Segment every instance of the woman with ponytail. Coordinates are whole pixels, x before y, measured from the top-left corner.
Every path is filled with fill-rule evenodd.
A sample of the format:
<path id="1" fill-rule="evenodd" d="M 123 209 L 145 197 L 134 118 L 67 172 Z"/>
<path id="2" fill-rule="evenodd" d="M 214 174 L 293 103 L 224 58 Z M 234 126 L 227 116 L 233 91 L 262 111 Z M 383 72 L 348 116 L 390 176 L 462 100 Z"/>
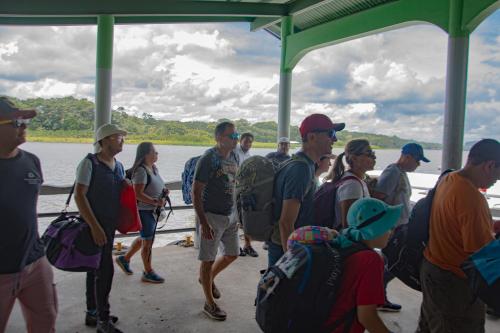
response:
<path id="1" fill-rule="evenodd" d="M 350 141 L 346 144 L 344 152 L 339 155 L 336 159 L 333 167 L 329 173 L 325 178 L 325 181 L 331 181 L 338 184 L 335 200 L 335 228 L 342 229 L 347 226 L 346 216 L 350 206 L 359 198 L 370 197 L 369 191 L 365 182 L 366 172 L 374 169 L 376 157 L 367 139 L 356 139 Z M 343 161 L 345 159 L 348 167 L 347 171 Z"/>

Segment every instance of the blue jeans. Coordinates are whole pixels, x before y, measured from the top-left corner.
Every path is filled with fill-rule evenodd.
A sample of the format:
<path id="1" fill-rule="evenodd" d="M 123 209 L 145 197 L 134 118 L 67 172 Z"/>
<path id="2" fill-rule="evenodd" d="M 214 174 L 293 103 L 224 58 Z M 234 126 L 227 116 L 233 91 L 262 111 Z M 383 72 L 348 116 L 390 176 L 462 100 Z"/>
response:
<path id="1" fill-rule="evenodd" d="M 281 257 L 284 254 L 283 249 L 281 245 L 278 245 L 270 241 L 266 242 L 268 246 L 268 267 L 270 267 L 274 265 Z"/>
<path id="2" fill-rule="evenodd" d="M 140 230 L 140 234 L 141 238 L 145 240 L 152 240 L 155 234 L 157 222 L 154 216 L 154 212 L 151 210 L 139 210 L 140 220 L 141 218 L 142 229 Z"/>

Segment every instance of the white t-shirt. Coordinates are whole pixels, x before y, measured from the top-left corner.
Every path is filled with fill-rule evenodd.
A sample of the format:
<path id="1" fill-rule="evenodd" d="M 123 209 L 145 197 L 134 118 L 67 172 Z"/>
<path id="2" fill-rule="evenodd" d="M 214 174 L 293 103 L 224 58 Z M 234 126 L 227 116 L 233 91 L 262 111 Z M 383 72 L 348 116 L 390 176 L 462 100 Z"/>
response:
<path id="1" fill-rule="evenodd" d="M 238 157 L 238 166 L 240 166 L 244 161 L 245 160 L 252 156 L 250 153 L 250 150 L 249 150 L 245 152 L 242 149 L 240 144 L 239 143 L 235 149 L 234 147 L 234 152 Z"/>
<path id="2" fill-rule="evenodd" d="M 335 226 L 340 226 L 342 221 L 341 214 L 342 214 L 340 204 L 343 201 L 353 199 L 357 199 L 366 197 L 370 197 L 369 191 L 366 183 L 350 171 L 346 171 L 341 179 L 351 176 L 358 178 L 360 180 L 350 179 L 345 181 L 338 187 L 335 199 L 335 216 L 336 214 Z"/>

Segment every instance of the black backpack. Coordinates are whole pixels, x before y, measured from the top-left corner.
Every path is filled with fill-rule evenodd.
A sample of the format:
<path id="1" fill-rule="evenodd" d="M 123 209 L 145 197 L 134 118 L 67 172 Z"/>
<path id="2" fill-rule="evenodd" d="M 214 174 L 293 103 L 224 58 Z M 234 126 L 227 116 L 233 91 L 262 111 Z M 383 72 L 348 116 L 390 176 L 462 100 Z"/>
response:
<path id="1" fill-rule="evenodd" d="M 337 297 L 337 292 L 341 282 L 344 261 L 347 256 L 362 250 L 369 250 L 362 244 L 357 244 L 347 249 L 340 250 L 334 247 L 327 242 L 307 245 L 297 243 L 282 256 L 275 265 L 267 269 L 262 276 L 258 286 L 256 302 L 256 319 L 261 329 L 265 332 L 281 333 L 288 332 L 330 332 L 344 323 L 347 332 L 354 321 L 356 314 L 356 307 L 328 327 L 324 326 Z"/>
<path id="2" fill-rule="evenodd" d="M 341 221 L 336 221 L 335 207 L 337 190 L 345 181 L 352 180 L 357 180 L 363 189 L 362 181 L 358 178 L 354 176 L 348 176 L 338 180 L 335 182 L 326 182 L 322 184 L 314 194 L 314 217 L 315 225 L 332 228 L 340 231 L 342 227 Z"/>
<path id="3" fill-rule="evenodd" d="M 432 203 L 439 182 L 443 176 L 452 171 L 451 169 L 442 173 L 434 187 L 429 191 L 427 195 L 416 203 L 411 212 L 408 223 L 401 225 L 396 228 L 387 245 L 382 251 L 386 257 L 388 269 L 392 274 L 398 278 L 409 287 L 421 292 L 420 269 L 423 258 L 423 253 L 429 239 L 429 226 Z"/>

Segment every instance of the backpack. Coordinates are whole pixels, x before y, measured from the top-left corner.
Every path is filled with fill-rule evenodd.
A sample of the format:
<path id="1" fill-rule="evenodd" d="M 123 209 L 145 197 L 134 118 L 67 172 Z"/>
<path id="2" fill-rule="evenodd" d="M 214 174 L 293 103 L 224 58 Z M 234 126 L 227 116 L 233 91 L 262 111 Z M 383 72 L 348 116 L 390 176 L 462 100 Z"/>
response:
<path id="1" fill-rule="evenodd" d="M 397 227 L 389 240 L 387 246 L 382 251 L 386 258 L 387 262 L 388 270 L 408 286 L 414 290 L 421 291 L 420 272 L 420 268 L 422 263 L 424 250 L 429 239 L 429 227 L 432 202 L 438 185 L 441 178 L 446 174 L 453 170 L 445 170 L 441 175 L 435 186 L 429 191 L 427 195 L 416 203 L 411 212 L 408 223 L 400 225 Z"/>
<path id="2" fill-rule="evenodd" d="M 181 176 L 182 183 L 181 187 L 182 191 L 183 200 L 187 205 L 192 204 L 192 187 L 194 179 L 194 176 L 196 165 L 201 156 L 202 155 L 190 158 L 185 164 L 184 169 Z"/>
<path id="3" fill-rule="evenodd" d="M 274 211 L 274 183 L 277 176 L 286 166 L 292 163 L 307 163 L 305 160 L 295 156 L 290 159 L 283 162 L 276 171 L 272 162 L 268 159 L 262 156 L 251 156 L 242 163 L 236 174 L 236 187 L 235 194 L 238 212 L 243 227 L 244 233 L 254 240 L 261 241 L 268 241 L 271 237 L 274 228 L 274 224 L 277 220 Z"/>
<path id="4" fill-rule="evenodd" d="M 348 176 L 338 180 L 335 182 L 324 182 L 315 193 L 314 198 L 314 218 L 316 225 L 323 226 L 338 230 L 342 229 L 341 221 L 336 221 L 335 207 L 337 190 L 345 181 L 353 179 L 356 180 L 363 186 L 360 180 L 354 176 Z"/>
<path id="5" fill-rule="evenodd" d="M 47 259 L 53 266 L 64 271 L 79 272 L 85 272 L 92 271 L 98 268 L 101 260 L 101 250 L 94 242 L 88 224 L 77 215 L 70 215 L 64 210 L 48 227 L 41 238 L 44 244 Z M 74 190 L 73 186 L 66 202 L 66 207 L 68 206 Z"/>
<path id="6" fill-rule="evenodd" d="M 125 178 L 126 178 L 132 182 L 133 176 L 132 168 L 125 170 Z M 151 176 L 147 169 L 142 165 L 137 166 L 143 168 L 144 168 L 147 176 L 146 185 L 145 183 L 145 188 L 150 184 L 151 180 Z"/>
<path id="7" fill-rule="evenodd" d="M 461 267 L 468 278 L 468 283 L 471 289 L 480 299 L 497 313 L 500 313 L 500 239 L 496 239 L 486 245 L 468 258 L 461 266 Z"/>
<path id="8" fill-rule="evenodd" d="M 296 241 L 283 256 L 272 266 L 265 271 L 258 283 L 256 303 L 256 320 L 263 332 L 331 332 L 344 323 L 345 331 L 348 331 L 355 319 L 356 313 L 356 307 L 349 311 L 341 318 L 328 327 L 324 325 L 336 300 L 337 294 L 341 281 L 344 261 L 349 256 L 357 252 L 368 249 L 363 245 L 358 244 L 346 249 L 338 249 L 329 241 L 318 242 L 306 244 Z M 315 226 L 311 228 L 322 228 Z"/>

